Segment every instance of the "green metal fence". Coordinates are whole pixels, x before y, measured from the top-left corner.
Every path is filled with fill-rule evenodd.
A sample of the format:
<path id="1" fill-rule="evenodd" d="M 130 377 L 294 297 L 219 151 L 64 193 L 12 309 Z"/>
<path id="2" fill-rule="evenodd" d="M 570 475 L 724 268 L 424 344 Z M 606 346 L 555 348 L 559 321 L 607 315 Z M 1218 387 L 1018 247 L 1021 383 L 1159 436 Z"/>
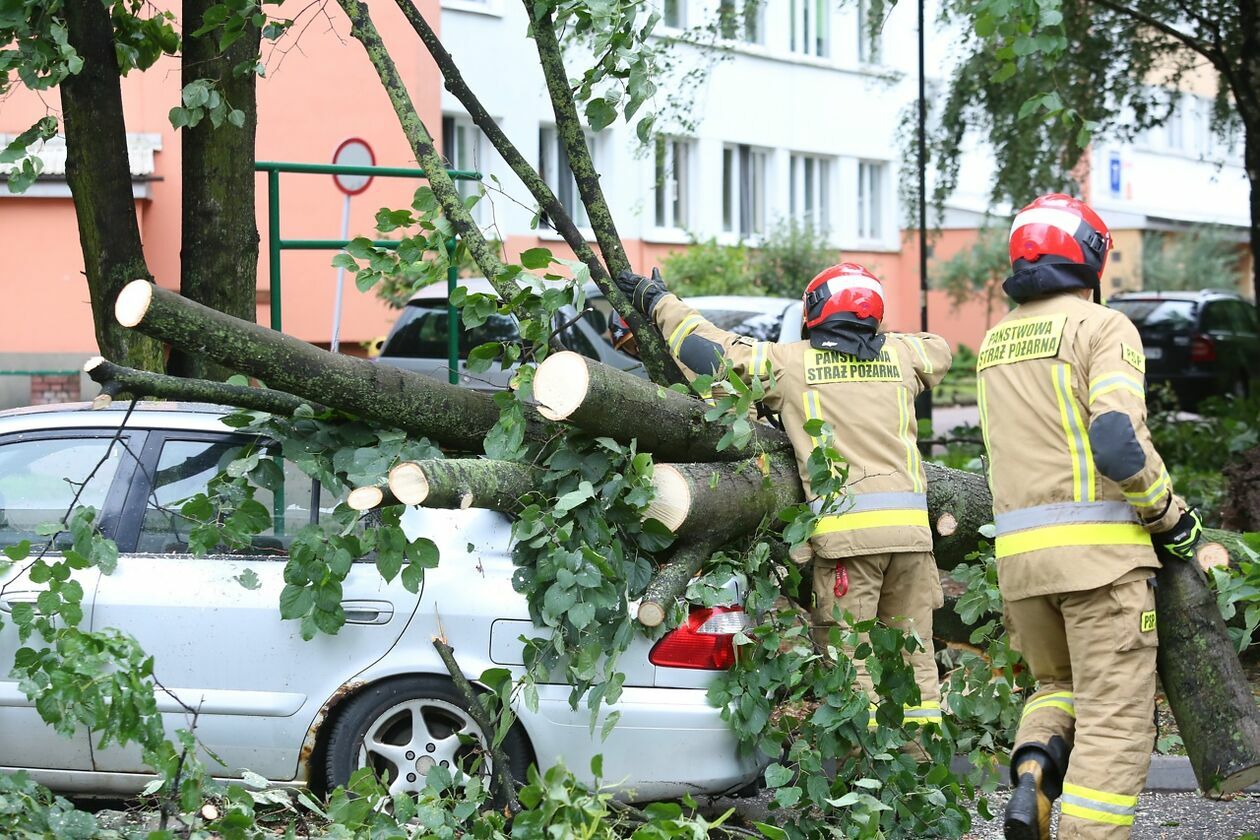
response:
<path id="1" fill-rule="evenodd" d="M 271 328 L 282 332 L 281 275 L 281 255 L 284 250 L 340 250 L 348 246 L 349 240 L 325 239 L 283 239 L 280 230 L 280 173 L 333 175 L 338 174 L 427 179 L 424 169 L 361 165 L 351 165 L 256 161 L 255 171 L 267 172 L 269 282 L 270 286 Z M 457 311 L 452 304 L 448 309 L 448 344 L 449 382 L 458 384 L 458 344 L 459 332 Z M 447 278 L 449 299 L 457 286 L 458 270 L 454 263 L 455 238 L 446 243 L 450 265 Z M 474 171 L 448 170 L 447 174 L 454 180 L 481 180 L 482 174 Z M 372 243 L 377 247 L 396 249 L 399 243 L 394 240 L 377 240 Z"/>

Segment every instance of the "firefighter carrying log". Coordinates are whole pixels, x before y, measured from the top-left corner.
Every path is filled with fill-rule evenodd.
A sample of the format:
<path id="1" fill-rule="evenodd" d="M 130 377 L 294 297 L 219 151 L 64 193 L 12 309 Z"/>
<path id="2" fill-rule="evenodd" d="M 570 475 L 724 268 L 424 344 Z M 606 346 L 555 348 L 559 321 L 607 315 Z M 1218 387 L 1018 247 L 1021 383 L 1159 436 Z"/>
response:
<path id="1" fill-rule="evenodd" d="M 1060 838 L 1128 838 L 1154 743 L 1153 721 L 1157 638 L 1153 577 L 1159 564 L 1152 542 L 1167 556 L 1190 559 L 1202 524 L 1177 496 L 1145 425 L 1144 356 L 1139 332 L 1124 315 L 1093 302 L 1112 241 L 1107 227 L 1092 209 L 1079 200 L 1058 194 L 1040 197 L 1016 215 L 1008 243 L 1013 272 L 1003 288 L 1018 305 L 985 335 L 978 357 L 978 401 L 994 505 L 998 574 L 1012 645 L 1024 655 L 1038 684 L 1025 705 L 1011 760 L 1013 790 L 1003 828 L 1010 840 L 1048 839 L 1051 801 L 1062 796 Z"/>
<path id="2" fill-rule="evenodd" d="M 928 520 L 924 475 L 917 446 L 916 395 L 938 383 L 951 365 L 951 353 L 945 341 L 936 335 L 879 332 L 885 306 L 880 282 L 861 266 L 847 262 L 822 271 L 805 289 L 803 318 L 809 339 L 787 344 L 759 341 L 717 328 L 666 288 L 657 270 L 648 278 L 625 272 L 616 283 L 661 330 L 674 357 L 690 372 L 720 376 L 728 364 L 739 377 L 767 379 L 764 406 L 779 415 L 793 445 L 803 485 L 819 518 L 810 541 L 813 563 L 814 637 L 824 644 L 838 608 L 858 621 L 878 618 L 889 625 L 917 631 L 924 646 L 911 656 L 921 703 L 903 710 L 907 720 L 923 724 L 940 722 L 940 694 L 932 642 L 932 612 L 943 600 Z M 850 466 L 843 498 L 835 507 L 811 494 L 807 461 L 819 442 L 804 429 L 810 419 L 823 419 L 835 433 L 834 444 Z M 862 662 L 857 663 L 859 684 L 874 699 L 871 679 Z"/>

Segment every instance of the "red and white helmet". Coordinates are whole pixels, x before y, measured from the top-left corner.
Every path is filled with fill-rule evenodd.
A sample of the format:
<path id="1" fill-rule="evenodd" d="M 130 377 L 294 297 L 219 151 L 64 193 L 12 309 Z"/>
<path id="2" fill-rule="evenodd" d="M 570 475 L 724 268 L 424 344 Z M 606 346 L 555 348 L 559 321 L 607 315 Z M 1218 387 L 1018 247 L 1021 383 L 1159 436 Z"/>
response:
<path id="1" fill-rule="evenodd" d="M 1013 222 L 1009 240 L 1009 254 L 1013 268 L 1017 271 L 1040 261 L 1053 264 L 1065 263 L 1088 266 L 1101 279 L 1108 253 L 1114 245 L 1108 228 L 1099 216 L 1084 202 L 1063 194 L 1049 194 L 1038 198 L 1021 210 Z"/>
<path id="2" fill-rule="evenodd" d="M 874 317 L 877 327 L 884 317 L 885 303 L 880 281 L 863 267 L 855 263 L 845 262 L 826 269 L 817 275 L 808 285 L 803 296 L 806 328 L 813 328 L 833 317 L 839 316 L 846 320 L 862 320 Z"/>

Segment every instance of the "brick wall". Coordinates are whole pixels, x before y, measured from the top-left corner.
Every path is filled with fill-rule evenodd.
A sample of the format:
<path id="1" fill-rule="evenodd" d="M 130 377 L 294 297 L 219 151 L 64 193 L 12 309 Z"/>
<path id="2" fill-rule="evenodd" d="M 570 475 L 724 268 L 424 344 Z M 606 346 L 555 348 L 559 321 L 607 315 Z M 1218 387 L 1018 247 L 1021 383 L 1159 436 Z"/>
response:
<path id="1" fill-rule="evenodd" d="M 70 375 L 32 375 L 30 382 L 30 404 L 34 405 L 73 402 L 81 399 L 79 374 L 75 373 Z"/>

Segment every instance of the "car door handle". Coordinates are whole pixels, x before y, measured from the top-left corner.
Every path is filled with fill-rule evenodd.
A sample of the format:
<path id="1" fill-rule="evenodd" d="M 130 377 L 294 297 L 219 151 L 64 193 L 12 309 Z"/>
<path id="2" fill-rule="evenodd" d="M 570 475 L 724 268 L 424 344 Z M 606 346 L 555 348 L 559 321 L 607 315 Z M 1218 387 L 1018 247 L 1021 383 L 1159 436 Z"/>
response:
<path id="1" fill-rule="evenodd" d="M 341 604 L 345 617 L 346 623 L 378 625 L 386 624 L 392 619 L 394 612 L 392 603 L 384 601 L 370 600 L 343 600 Z"/>
<path id="2" fill-rule="evenodd" d="M 4 595 L 0 602 L 0 612 L 11 613 L 14 604 L 23 603 L 36 603 L 39 593 L 37 592 L 15 592 Z"/>

